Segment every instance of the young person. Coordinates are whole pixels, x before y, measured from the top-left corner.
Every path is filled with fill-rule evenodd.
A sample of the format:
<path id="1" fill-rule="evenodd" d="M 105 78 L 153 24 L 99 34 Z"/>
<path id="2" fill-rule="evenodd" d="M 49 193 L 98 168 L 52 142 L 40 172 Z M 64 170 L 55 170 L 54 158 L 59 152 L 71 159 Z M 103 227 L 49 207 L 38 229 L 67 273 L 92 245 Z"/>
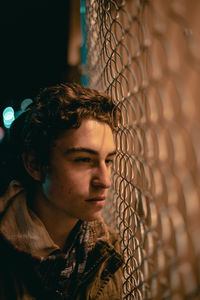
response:
<path id="1" fill-rule="evenodd" d="M 119 239 L 115 232 L 104 223 L 101 214 L 110 184 L 111 168 L 115 153 L 115 145 L 113 139 L 113 131 L 117 123 L 118 117 L 116 107 L 110 98 L 100 92 L 74 84 L 61 84 L 45 89 L 39 93 L 35 100 L 28 108 L 13 124 L 10 130 L 10 145 L 15 162 L 12 175 L 13 179 L 6 192 L 0 199 L 0 300 L 12 299 L 23 300 L 35 299 L 39 300 L 50 299 L 91 299 L 113 300 L 122 299 L 122 275 L 121 268 L 123 261 L 120 252 Z"/>

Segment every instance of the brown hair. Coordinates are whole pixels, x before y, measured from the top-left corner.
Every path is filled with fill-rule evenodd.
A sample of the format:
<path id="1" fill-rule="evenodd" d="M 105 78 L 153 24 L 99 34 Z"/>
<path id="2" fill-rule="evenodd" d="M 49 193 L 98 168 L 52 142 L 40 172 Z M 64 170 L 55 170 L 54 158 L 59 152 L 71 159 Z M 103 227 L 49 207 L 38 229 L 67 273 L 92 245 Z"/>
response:
<path id="1" fill-rule="evenodd" d="M 11 127 L 10 133 L 12 146 L 20 157 L 22 152 L 29 153 L 33 152 L 36 160 L 41 165 L 48 165 L 50 149 L 51 149 L 55 141 L 64 130 L 79 127 L 84 119 L 95 119 L 101 122 L 105 122 L 113 129 L 116 127 L 118 119 L 118 114 L 117 107 L 110 97 L 103 93 L 102 92 L 75 84 L 58 84 L 58 85 L 46 88 L 41 90 L 31 105 L 26 109 L 28 110 L 17 119 Z M 23 182 L 24 173 L 19 179 Z M 20 177 L 16 175 L 15 177 Z"/>

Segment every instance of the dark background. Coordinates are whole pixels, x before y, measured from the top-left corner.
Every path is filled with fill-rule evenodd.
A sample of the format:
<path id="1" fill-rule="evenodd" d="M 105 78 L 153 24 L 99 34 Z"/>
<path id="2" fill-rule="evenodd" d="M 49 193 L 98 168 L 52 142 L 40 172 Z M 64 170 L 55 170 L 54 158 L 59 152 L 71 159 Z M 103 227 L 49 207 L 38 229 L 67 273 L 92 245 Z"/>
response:
<path id="1" fill-rule="evenodd" d="M 20 1 L 7 1 L 0 7 L 0 72 L 1 76 L 0 101 L 0 126 L 3 127 L 2 113 L 4 108 L 11 105 L 15 111 L 19 110 L 22 100 L 26 98 L 32 98 L 41 88 L 64 81 L 73 82 L 71 81 L 80 82 L 80 74 L 78 66 L 70 66 L 67 61 L 69 35 L 70 31 L 70 20 L 72 1 L 63 0 L 53 1 L 44 0 Z M 6 164 L 7 155 L 8 151 L 7 147 L 6 138 L 0 144 L 0 190 L 6 180 L 8 171 Z"/>
<path id="2" fill-rule="evenodd" d="M 0 37 L 1 51 L 0 59 L 1 87 L 0 100 L 1 110 L 6 106 L 12 104 L 16 107 L 24 98 L 28 98 L 35 94 L 39 88 L 59 82 L 62 80 L 74 81 L 73 75 L 74 69 L 67 64 L 67 56 L 69 32 L 70 30 L 69 26 L 70 10 L 71 8 L 70 1 L 63 0 L 55 1 L 40 0 L 30 1 L 13 1 L 7 1 L 0 10 L 1 14 L 0 21 L 1 33 Z M 77 80 L 77 74 L 74 74 L 76 82 Z"/>

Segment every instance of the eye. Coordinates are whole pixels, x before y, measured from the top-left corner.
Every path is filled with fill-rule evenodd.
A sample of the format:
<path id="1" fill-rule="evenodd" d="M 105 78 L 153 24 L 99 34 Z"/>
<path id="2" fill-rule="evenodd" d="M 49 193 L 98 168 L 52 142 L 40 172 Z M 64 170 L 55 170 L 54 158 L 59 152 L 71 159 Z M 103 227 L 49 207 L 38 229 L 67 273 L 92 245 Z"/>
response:
<path id="1" fill-rule="evenodd" d="M 75 159 L 75 162 L 78 162 L 89 163 L 93 160 L 92 159 L 88 157 L 79 157 Z"/>
<path id="2" fill-rule="evenodd" d="M 105 161 L 106 165 L 108 166 L 112 166 L 113 165 L 113 161 L 115 160 L 111 159 L 108 159 L 106 160 Z"/>

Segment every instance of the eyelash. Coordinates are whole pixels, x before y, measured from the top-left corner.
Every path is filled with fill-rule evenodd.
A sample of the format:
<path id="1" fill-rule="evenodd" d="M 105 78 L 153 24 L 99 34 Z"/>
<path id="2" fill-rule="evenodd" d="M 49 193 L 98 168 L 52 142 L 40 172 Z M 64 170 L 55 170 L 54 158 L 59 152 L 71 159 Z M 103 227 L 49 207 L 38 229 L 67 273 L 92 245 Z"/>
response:
<path id="1" fill-rule="evenodd" d="M 112 167 L 113 164 L 113 160 L 112 159 L 108 159 L 105 161 L 107 165 L 111 165 Z"/>
<path id="2" fill-rule="evenodd" d="M 94 161 L 90 158 L 88 157 L 83 157 L 81 158 L 76 158 L 75 161 L 76 162 L 90 163 Z M 105 160 L 106 165 L 112 165 L 113 163 L 113 159 L 109 159 Z"/>
<path id="3" fill-rule="evenodd" d="M 90 158 L 84 157 L 82 158 L 76 158 L 75 161 L 78 162 L 90 162 L 93 160 Z"/>

